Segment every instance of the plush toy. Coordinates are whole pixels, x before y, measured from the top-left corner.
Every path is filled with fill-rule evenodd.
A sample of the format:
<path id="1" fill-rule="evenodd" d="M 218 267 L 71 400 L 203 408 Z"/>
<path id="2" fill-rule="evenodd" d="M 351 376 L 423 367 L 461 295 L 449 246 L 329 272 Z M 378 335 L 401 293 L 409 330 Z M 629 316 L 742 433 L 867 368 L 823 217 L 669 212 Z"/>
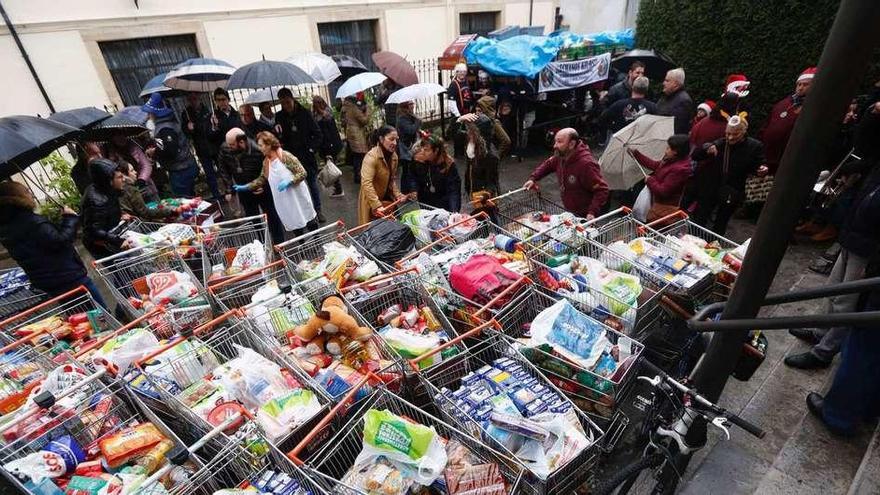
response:
<path id="1" fill-rule="evenodd" d="M 367 341 L 372 337 L 373 331 L 366 327 L 359 326 L 357 320 L 349 314 L 343 300 L 336 296 L 330 296 L 323 301 L 321 309 L 311 316 L 306 323 L 295 328 L 293 333 L 301 340 L 308 343 L 306 347 L 310 354 L 314 355 L 322 353 L 325 347 L 329 353 L 339 356 L 342 352 L 342 347 L 347 340 Z"/>

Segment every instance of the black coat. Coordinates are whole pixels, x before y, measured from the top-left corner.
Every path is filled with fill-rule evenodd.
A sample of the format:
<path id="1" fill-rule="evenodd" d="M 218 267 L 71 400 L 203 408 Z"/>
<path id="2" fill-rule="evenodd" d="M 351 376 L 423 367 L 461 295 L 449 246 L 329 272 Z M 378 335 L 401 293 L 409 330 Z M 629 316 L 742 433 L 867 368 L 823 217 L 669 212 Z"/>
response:
<path id="1" fill-rule="evenodd" d="M 221 147 L 217 162 L 217 169 L 223 180 L 224 185 L 231 188 L 223 193 L 230 193 L 232 184 L 244 185 L 249 183 L 259 177 L 262 171 L 264 156 L 259 150 L 254 140 L 249 138 L 248 141 L 248 147 L 245 151 L 234 150 L 225 144 Z"/>
<path id="2" fill-rule="evenodd" d="M 686 134 L 690 131 L 691 123 L 695 114 L 695 106 L 691 97 L 683 88 L 670 95 L 664 94 L 657 103 L 657 115 L 674 116 L 674 130 L 675 134 Z"/>
<path id="3" fill-rule="evenodd" d="M 87 277 L 86 268 L 74 248 L 78 219 L 76 215 L 64 215 L 57 226 L 45 217 L 35 213 L 25 206 L 2 205 L 0 213 L 0 241 L 12 257 L 25 272 L 33 286 L 50 294 L 57 294 L 76 287 Z"/>
<path id="4" fill-rule="evenodd" d="M 699 191 L 711 194 L 720 190 L 721 186 L 725 185 L 741 193 L 745 192 L 745 182 L 749 175 L 755 174 L 758 168 L 765 164 L 765 160 L 762 143 L 755 138 L 748 137 L 730 147 L 727 174 L 724 173 L 724 162 L 725 150 L 728 145 L 724 137 L 695 150 L 692 155 L 693 159 L 699 161 L 712 159 L 701 171 L 698 185 Z M 705 151 L 712 145 L 716 146 L 717 154 L 714 158 Z"/>
<path id="5" fill-rule="evenodd" d="M 122 244 L 123 239 L 111 231 L 120 223 L 122 213 L 119 201 L 120 191 L 113 189 L 111 185 L 116 166 L 112 161 L 104 159 L 91 160 L 89 165 L 92 183 L 86 190 L 81 201 L 81 209 L 83 224 L 83 244 L 96 259 L 108 256 L 119 250 Z"/>
<path id="6" fill-rule="evenodd" d="M 216 139 L 212 134 L 211 123 L 210 119 L 211 115 L 210 110 L 201 103 L 197 109 L 189 107 L 182 111 L 180 117 L 180 125 L 183 132 L 191 141 L 200 160 L 213 157 L 217 154 L 218 150 Z M 187 127 L 191 121 L 194 128 L 191 132 Z"/>
<path id="7" fill-rule="evenodd" d="M 411 175 L 416 184 L 416 189 L 419 202 L 453 212 L 459 212 L 461 208 L 461 180 L 456 164 L 452 164 L 444 175 L 438 165 L 414 161 L 411 167 Z"/>
<path id="8" fill-rule="evenodd" d="M 282 109 L 277 112 L 275 118 L 276 124 L 280 125 L 282 130 L 281 141 L 283 148 L 295 155 L 306 169 L 317 170 L 317 165 L 314 155 L 315 151 L 320 149 L 323 141 L 323 136 L 315 120 L 310 112 L 298 104 L 295 104 L 293 111 L 289 112 Z"/>
<path id="9" fill-rule="evenodd" d="M 842 247 L 860 256 L 871 258 L 877 254 L 880 246 L 880 168 L 875 167 L 865 179 L 857 193 L 851 209 L 842 229 L 838 239 Z"/>
<path id="10" fill-rule="evenodd" d="M 329 109 L 326 114 L 321 118 L 316 120 L 322 135 L 322 143 L 320 147 L 320 151 L 323 156 L 330 156 L 335 160 L 337 155 L 341 152 L 343 145 L 335 119 Z"/>
<path id="11" fill-rule="evenodd" d="M 228 115 L 215 108 L 214 112 L 218 121 L 217 128 L 210 131 L 210 140 L 214 155 L 218 152 L 220 147 L 225 141 L 225 137 L 228 131 L 234 128 L 243 128 L 239 113 L 235 109 L 231 109 Z"/>

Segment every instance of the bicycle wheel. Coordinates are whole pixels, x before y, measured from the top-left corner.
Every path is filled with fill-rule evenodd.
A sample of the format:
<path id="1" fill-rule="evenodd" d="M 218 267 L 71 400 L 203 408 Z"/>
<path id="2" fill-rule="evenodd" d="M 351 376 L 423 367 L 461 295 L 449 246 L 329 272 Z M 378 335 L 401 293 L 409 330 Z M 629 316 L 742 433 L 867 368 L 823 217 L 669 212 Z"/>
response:
<path id="1" fill-rule="evenodd" d="M 665 458 L 662 454 L 656 453 L 643 458 L 623 468 L 615 474 L 609 479 L 596 485 L 594 489 L 591 493 L 595 495 L 625 495 L 631 492 L 636 494 L 649 493 L 655 481 L 654 476 L 654 469 L 661 465 Z"/>

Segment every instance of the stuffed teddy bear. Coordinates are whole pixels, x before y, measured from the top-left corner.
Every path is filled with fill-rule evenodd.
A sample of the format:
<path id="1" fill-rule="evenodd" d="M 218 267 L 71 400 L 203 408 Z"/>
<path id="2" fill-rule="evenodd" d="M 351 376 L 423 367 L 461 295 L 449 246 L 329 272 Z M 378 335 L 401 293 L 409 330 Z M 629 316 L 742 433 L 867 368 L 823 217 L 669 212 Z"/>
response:
<path id="1" fill-rule="evenodd" d="M 330 296 L 322 302 L 321 310 L 317 311 L 306 323 L 295 328 L 294 333 L 298 338 L 307 343 L 306 349 L 312 354 L 320 354 L 326 346 L 328 352 L 335 355 L 341 354 L 341 349 L 345 341 L 350 340 L 366 341 L 370 339 L 373 333 L 371 329 L 358 325 L 357 320 L 349 314 L 343 300 L 337 296 Z"/>

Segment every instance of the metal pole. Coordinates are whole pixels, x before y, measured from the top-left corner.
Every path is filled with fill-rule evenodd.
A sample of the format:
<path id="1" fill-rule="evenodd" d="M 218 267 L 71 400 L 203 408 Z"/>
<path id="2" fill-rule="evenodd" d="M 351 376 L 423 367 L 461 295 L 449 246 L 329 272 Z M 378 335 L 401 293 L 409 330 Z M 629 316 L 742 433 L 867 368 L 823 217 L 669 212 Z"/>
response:
<path id="1" fill-rule="evenodd" d="M 721 319 L 752 318 L 756 315 L 773 280 L 788 245 L 791 233 L 818 177 L 819 167 L 829 159 L 830 147 L 848 103 L 857 89 L 874 49 L 880 41 L 880 30 L 874 28 L 880 21 L 880 3 L 873 0 L 842 0 L 818 65 L 818 72 L 787 146 L 772 190 L 762 213 L 737 281 Z M 716 333 L 693 375 L 695 387 L 713 401 L 717 401 L 739 357 L 741 347 L 748 335 L 745 331 Z"/>
<path id="2" fill-rule="evenodd" d="M 9 17 L 1 1 L 0 3 L 0 12 L 10 33 L 13 38 L 29 70 L 51 113 L 55 113 L 56 110 L 33 65 L 26 50 L 23 45 L 14 26 Z"/>
<path id="3" fill-rule="evenodd" d="M 530 0 L 529 5 L 529 26 L 532 26 L 533 18 L 533 12 L 534 0 Z"/>

